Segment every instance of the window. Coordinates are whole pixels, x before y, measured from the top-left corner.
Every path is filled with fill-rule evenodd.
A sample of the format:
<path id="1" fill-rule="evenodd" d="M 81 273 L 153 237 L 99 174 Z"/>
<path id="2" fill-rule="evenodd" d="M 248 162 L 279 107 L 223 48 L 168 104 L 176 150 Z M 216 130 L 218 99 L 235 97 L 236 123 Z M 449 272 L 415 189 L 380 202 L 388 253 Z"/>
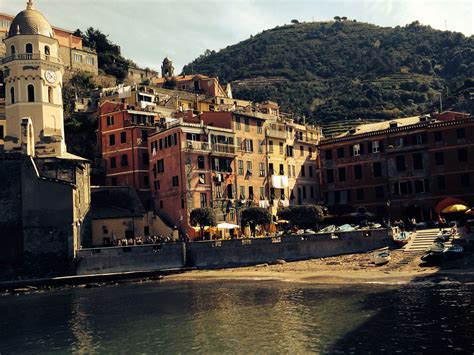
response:
<path id="1" fill-rule="evenodd" d="M 200 196 L 200 204 L 201 208 L 207 208 L 207 194 L 205 193 L 201 193 Z"/>
<path id="2" fill-rule="evenodd" d="M 337 148 L 337 157 L 340 158 L 344 158 L 345 154 L 345 152 L 344 147 L 339 147 L 341 148 Z M 329 152 L 331 152 L 330 150 Z"/>
<path id="3" fill-rule="evenodd" d="M 417 153 L 413 154 L 413 165 L 415 170 L 418 170 L 423 169 L 423 158 L 421 153 Z"/>
<path id="4" fill-rule="evenodd" d="M 204 156 L 198 156 L 198 169 L 205 169 L 205 160 Z"/>
<path id="5" fill-rule="evenodd" d="M 375 194 L 376 198 L 384 198 L 384 187 L 382 186 L 376 186 L 375 189 Z"/>
<path id="6" fill-rule="evenodd" d="M 456 133 L 457 139 L 464 139 L 465 137 L 465 130 L 464 128 L 460 128 L 456 130 Z"/>
<path id="7" fill-rule="evenodd" d="M 442 152 L 436 152 L 435 155 L 435 161 L 436 165 L 444 165 L 444 153 Z"/>
<path id="8" fill-rule="evenodd" d="M 25 52 L 28 54 L 32 54 L 33 52 L 33 47 L 31 43 L 27 43 L 25 47 Z"/>
<path id="9" fill-rule="evenodd" d="M 149 176 L 145 175 L 147 176 L 144 176 L 144 184 L 145 186 L 149 186 Z"/>
<path id="10" fill-rule="evenodd" d="M 442 132 L 440 131 L 436 132 L 434 134 L 434 141 L 437 142 L 441 142 L 443 139 Z"/>
<path id="11" fill-rule="evenodd" d="M 245 127 L 245 131 L 248 132 L 250 131 L 250 122 L 249 118 L 245 118 L 244 121 Z"/>
<path id="12" fill-rule="evenodd" d="M 238 174 L 240 175 L 244 175 L 244 164 L 243 160 L 239 160 L 238 163 Z"/>
<path id="13" fill-rule="evenodd" d="M 279 175 L 284 175 L 284 164 L 279 164 Z"/>
<path id="14" fill-rule="evenodd" d="M 446 188 L 446 183 L 445 176 L 438 176 L 437 179 L 437 186 L 439 190 L 445 190 Z"/>
<path id="15" fill-rule="evenodd" d="M 246 164 L 247 171 L 246 172 L 247 175 L 252 175 L 252 163 L 251 161 L 247 161 Z"/>
<path id="16" fill-rule="evenodd" d="M 235 124 L 236 130 L 240 130 L 241 129 L 240 118 L 241 117 L 236 117 L 235 120 Z"/>
<path id="17" fill-rule="evenodd" d="M 273 163 L 269 163 L 269 174 L 272 175 L 274 174 L 274 168 Z"/>
<path id="18" fill-rule="evenodd" d="M 245 140 L 246 146 L 246 152 L 253 152 L 253 140 L 251 139 L 247 139 Z"/>
<path id="19" fill-rule="evenodd" d="M 402 155 L 398 155 L 400 156 L 396 156 L 396 165 L 397 171 L 402 172 L 406 170 L 405 161 L 405 157 Z"/>
<path id="20" fill-rule="evenodd" d="M 305 167 L 303 164 L 301 167 L 301 176 L 304 177 L 305 177 Z"/>
<path id="21" fill-rule="evenodd" d="M 110 168 L 116 168 L 116 159 L 115 157 L 111 157 L 110 160 Z"/>
<path id="22" fill-rule="evenodd" d="M 425 182 L 425 180 L 415 180 L 414 183 L 414 187 L 415 193 L 423 193 L 428 192 L 427 185 Z"/>
<path id="23" fill-rule="evenodd" d="M 461 174 L 461 185 L 463 188 L 470 187 L 470 177 L 468 173 L 463 173 L 465 174 Z"/>
<path id="24" fill-rule="evenodd" d="M 360 200 L 358 201 L 364 200 L 364 189 L 356 189 L 356 200 Z"/>
<path id="25" fill-rule="evenodd" d="M 273 200 L 275 199 L 275 188 L 270 188 L 270 199 Z"/>
<path id="26" fill-rule="evenodd" d="M 381 177 L 382 175 L 382 164 L 379 162 L 374 162 L 373 165 L 373 171 L 374 177 Z"/>
<path id="27" fill-rule="evenodd" d="M 279 144 L 279 154 L 284 154 L 284 145 L 281 141 Z"/>
<path id="28" fill-rule="evenodd" d="M 220 185 L 216 185 L 215 190 L 216 197 L 217 199 L 221 199 L 222 197 L 222 186 Z"/>
<path id="29" fill-rule="evenodd" d="M 313 177 L 313 166 L 309 166 L 309 176 L 312 177 Z"/>
<path id="30" fill-rule="evenodd" d="M 162 200 L 160 200 L 160 209 L 163 209 L 164 208 L 164 204 Z"/>
<path id="31" fill-rule="evenodd" d="M 34 85 L 30 84 L 27 86 L 28 102 L 34 102 L 35 100 L 35 92 Z"/>
<path id="32" fill-rule="evenodd" d="M 311 199 L 314 199 L 314 187 L 312 186 L 310 186 L 310 195 Z"/>
<path id="33" fill-rule="evenodd" d="M 172 186 L 176 187 L 179 186 L 179 181 L 178 176 L 173 176 L 172 179 Z"/>
<path id="34" fill-rule="evenodd" d="M 206 183 L 205 174 L 203 173 L 199 173 L 199 178 L 198 183 L 200 184 L 204 184 Z"/>
<path id="35" fill-rule="evenodd" d="M 228 186 L 227 184 L 227 198 L 231 199 L 235 198 L 233 196 L 233 185 L 229 184 Z"/>
<path id="36" fill-rule="evenodd" d="M 359 164 L 354 166 L 354 178 L 357 180 L 361 180 L 363 176 L 362 169 L 362 165 Z"/>
<path id="37" fill-rule="evenodd" d="M 300 148 L 300 156 L 304 156 L 304 146 L 301 145 Z"/>
<path id="38" fill-rule="evenodd" d="M 257 133 L 262 133 L 262 123 L 261 121 L 257 121 Z"/>
<path id="39" fill-rule="evenodd" d="M 327 183 L 333 183 L 334 181 L 334 171 L 332 169 L 328 169 L 326 172 L 326 177 Z"/>
<path id="40" fill-rule="evenodd" d="M 161 181 L 158 180 L 154 181 L 154 186 L 155 190 L 159 190 L 160 188 L 160 182 Z"/>
<path id="41" fill-rule="evenodd" d="M 273 153 L 274 152 L 273 147 L 273 141 L 269 141 L 268 145 L 269 149 L 269 153 Z"/>
<path id="42" fill-rule="evenodd" d="M 157 162 L 157 172 L 159 173 L 163 173 L 164 171 L 164 161 L 163 159 L 159 159 Z"/>
<path id="43" fill-rule="evenodd" d="M 332 150 L 325 150 L 325 159 L 328 160 L 332 160 Z"/>
<path id="44" fill-rule="evenodd" d="M 115 125 L 114 124 L 114 116 L 107 116 L 106 120 L 107 122 L 106 121 L 107 126 Z"/>
<path id="45" fill-rule="evenodd" d="M 346 169 L 343 167 L 338 169 L 339 179 L 340 182 L 345 182 L 346 180 Z"/>
<path id="46" fill-rule="evenodd" d="M 48 87 L 48 102 L 50 103 L 54 103 L 53 93 L 53 89 L 52 87 Z"/>
<path id="47" fill-rule="evenodd" d="M 394 146 L 397 147 L 403 147 L 404 145 L 404 138 L 402 137 L 398 137 L 400 138 L 396 138 L 394 142 Z"/>
<path id="48" fill-rule="evenodd" d="M 353 150 L 353 156 L 359 156 L 361 153 L 360 144 L 356 144 L 352 146 Z"/>
<path id="49" fill-rule="evenodd" d="M 292 157 L 294 156 L 293 153 L 293 146 L 287 145 L 287 155 L 288 157 Z"/>
<path id="50" fill-rule="evenodd" d="M 245 187 L 243 186 L 239 186 L 239 198 L 243 200 L 244 198 L 245 200 Z"/>
<path id="51" fill-rule="evenodd" d="M 292 176 L 295 177 L 296 177 L 296 169 L 294 165 L 292 167 Z"/>
<path id="52" fill-rule="evenodd" d="M 82 61 L 82 55 L 75 53 L 74 52 L 73 58 L 75 62 L 82 63 L 83 59 Z"/>
<path id="53" fill-rule="evenodd" d="M 111 134 L 110 136 L 109 134 L 109 144 L 110 146 L 114 146 L 115 144 L 115 134 Z"/>
<path id="54" fill-rule="evenodd" d="M 14 45 L 11 45 L 10 50 L 10 54 L 13 55 L 16 53 L 16 50 Z"/>
<path id="55" fill-rule="evenodd" d="M 0 139 L 4 139 L 4 126 L 2 125 L 0 125 Z"/>
<path id="56" fill-rule="evenodd" d="M 311 146 L 310 148 L 309 146 L 308 150 L 310 159 L 311 158 L 312 158 L 313 151 Z"/>
<path id="57" fill-rule="evenodd" d="M 259 140 L 258 143 L 258 152 L 259 154 L 263 154 L 263 144 L 264 144 L 263 140 Z"/>
<path id="58" fill-rule="evenodd" d="M 288 165 L 287 168 L 289 178 L 290 177 L 292 177 L 292 169 L 291 165 Z"/>
<path id="59" fill-rule="evenodd" d="M 248 189 L 248 197 L 251 201 L 252 200 L 254 199 L 254 195 L 253 186 L 249 186 Z"/>
<path id="60" fill-rule="evenodd" d="M 307 197 L 307 193 L 306 186 L 302 186 L 302 191 L 303 199 L 306 199 Z"/>
<path id="61" fill-rule="evenodd" d="M 264 187 L 260 187 L 259 189 L 260 193 L 260 200 L 264 200 L 265 198 L 265 189 Z"/>
<path id="62" fill-rule="evenodd" d="M 380 152 L 380 142 L 378 141 L 373 141 L 372 144 L 372 153 L 376 153 Z"/>
<path id="63" fill-rule="evenodd" d="M 395 182 L 394 185 L 394 194 L 397 195 L 403 195 L 410 194 L 414 191 L 412 191 L 412 186 L 411 181 L 405 181 L 403 182 Z"/>
<path id="64" fill-rule="evenodd" d="M 117 179 L 116 177 L 112 177 L 111 180 L 111 185 L 113 186 L 117 186 Z"/>
<path id="65" fill-rule="evenodd" d="M 126 142 L 126 132 L 121 132 L 120 135 L 120 140 L 121 144 L 127 143 Z"/>
<path id="66" fill-rule="evenodd" d="M 148 152 L 143 152 L 142 155 L 142 161 L 143 165 L 148 166 L 149 164 L 149 156 Z"/>
<path id="67" fill-rule="evenodd" d="M 86 60 L 87 64 L 92 65 L 94 65 L 94 58 L 92 57 L 87 57 Z"/>
<path id="68" fill-rule="evenodd" d="M 260 162 L 259 165 L 259 176 L 261 176 L 261 177 L 265 176 L 265 164 L 262 162 Z"/>
<path id="69" fill-rule="evenodd" d="M 50 47 L 47 45 L 45 45 L 44 50 L 46 56 L 49 56 L 50 54 Z"/>
<path id="70" fill-rule="evenodd" d="M 121 166 L 124 167 L 128 166 L 128 156 L 127 154 L 123 154 L 122 156 L 121 154 Z"/>
<path id="71" fill-rule="evenodd" d="M 415 135 L 414 143 L 418 145 L 425 144 L 426 144 L 426 133 L 419 133 Z"/>
<path id="72" fill-rule="evenodd" d="M 458 161 L 461 162 L 467 162 L 468 158 L 467 150 L 465 149 L 459 149 L 458 152 Z"/>
<path id="73" fill-rule="evenodd" d="M 10 90 L 10 100 L 11 104 L 15 104 L 15 92 L 14 87 L 11 87 Z"/>

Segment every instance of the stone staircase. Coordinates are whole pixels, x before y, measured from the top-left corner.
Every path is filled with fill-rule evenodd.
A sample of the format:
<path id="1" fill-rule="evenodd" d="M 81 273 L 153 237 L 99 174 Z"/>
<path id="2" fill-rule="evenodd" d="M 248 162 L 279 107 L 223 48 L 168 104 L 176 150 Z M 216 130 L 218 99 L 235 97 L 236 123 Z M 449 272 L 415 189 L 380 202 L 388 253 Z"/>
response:
<path id="1" fill-rule="evenodd" d="M 416 236 L 412 237 L 411 241 L 403 247 L 405 253 L 413 254 L 414 253 L 419 254 L 424 253 L 427 248 L 432 244 L 438 235 L 440 229 L 429 229 L 425 230 L 421 230 L 416 232 Z M 451 246 L 451 241 L 444 243 L 447 247 Z"/>

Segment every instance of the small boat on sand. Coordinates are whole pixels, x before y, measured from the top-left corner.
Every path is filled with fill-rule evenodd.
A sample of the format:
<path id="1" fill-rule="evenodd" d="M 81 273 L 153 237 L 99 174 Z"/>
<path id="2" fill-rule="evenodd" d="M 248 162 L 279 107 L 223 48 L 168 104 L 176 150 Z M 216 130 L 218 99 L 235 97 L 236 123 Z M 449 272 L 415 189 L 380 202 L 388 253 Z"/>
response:
<path id="1" fill-rule="evenodd" d="M 442 253 L 444 249 L 444 244 L 439 242 L 434 241 L 436 242 L 433 243 L 427 248 L 426 253 Z"/>
<path id="2" fill-rule="evenodd" d="M 385 251 L 378 251 L 373 253 L 372 258 L 371 258 L 373 263 L 378 266 L 381 265 L 385 264 L 389 262 L 391 258 L 390 253 L 388 250 L 383 250 Z"/>
<path id="3" fill-rule="evenodd" d="M 408 243 L 411 238 L 411 233 L 404 231 L 402 231 L 394 236 L 393 238 L 394 242 L 398 244 L 399 245 L 404 245 Z"/>
<path id="4" fill-rule="evenodd" d="M 319 233 L 331 233 L 335 232 L 336 228 L 336 226 L 334 225 L 330 225 L 320 230 Z"/>

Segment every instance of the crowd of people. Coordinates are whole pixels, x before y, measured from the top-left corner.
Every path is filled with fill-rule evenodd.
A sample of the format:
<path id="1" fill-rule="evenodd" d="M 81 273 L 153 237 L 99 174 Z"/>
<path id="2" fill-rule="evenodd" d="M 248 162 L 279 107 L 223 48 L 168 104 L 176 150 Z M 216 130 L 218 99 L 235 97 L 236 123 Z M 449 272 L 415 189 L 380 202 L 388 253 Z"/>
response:
<path id="1" fill-rule="evenodd" d="M 168 243 L 172 241 L 171 237 L 170 236 L 166 236 L 158 235 L 160 236 L 152 235 L 154 236 L 141 237 L 141 236 L 133 238 L 128 238 L 130 239 L 125 238 L 114 240 L 113 241 L 111 246 L 129 246 L 144 245 L 157 244 Z"/>

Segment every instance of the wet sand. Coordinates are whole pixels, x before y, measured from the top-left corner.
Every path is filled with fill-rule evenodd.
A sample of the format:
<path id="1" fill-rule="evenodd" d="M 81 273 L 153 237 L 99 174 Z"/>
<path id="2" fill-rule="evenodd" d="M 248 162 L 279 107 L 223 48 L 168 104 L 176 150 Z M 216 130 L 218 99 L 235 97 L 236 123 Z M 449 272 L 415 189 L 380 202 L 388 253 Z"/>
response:
<path id="1" fill-rule="evenodd" d="M 180 274 L 166 276 L 164 281 L 235 280 L 277 280 L 289 282 L 298 282 L 328 284 L 378 284 L 402 284 L 434 278 L 462 279 L 464 281 L 474 281 L 474 264 L 472 256 L 455 261 L 445 262 L 442 267 L 429 267 L 420 265 L 420 255 L 411 256 L 401 250 L 391 251 L 391 261 L 387 264 L 380 266 L 375 266 L 370 259 L 372 253 L 355 254 L 293 262 L 286 262 L 282 264 L 271 265 L 265 264 L 247 267 L 219 269 L 213 270 L 199 270 L 191 271 Z"/>

